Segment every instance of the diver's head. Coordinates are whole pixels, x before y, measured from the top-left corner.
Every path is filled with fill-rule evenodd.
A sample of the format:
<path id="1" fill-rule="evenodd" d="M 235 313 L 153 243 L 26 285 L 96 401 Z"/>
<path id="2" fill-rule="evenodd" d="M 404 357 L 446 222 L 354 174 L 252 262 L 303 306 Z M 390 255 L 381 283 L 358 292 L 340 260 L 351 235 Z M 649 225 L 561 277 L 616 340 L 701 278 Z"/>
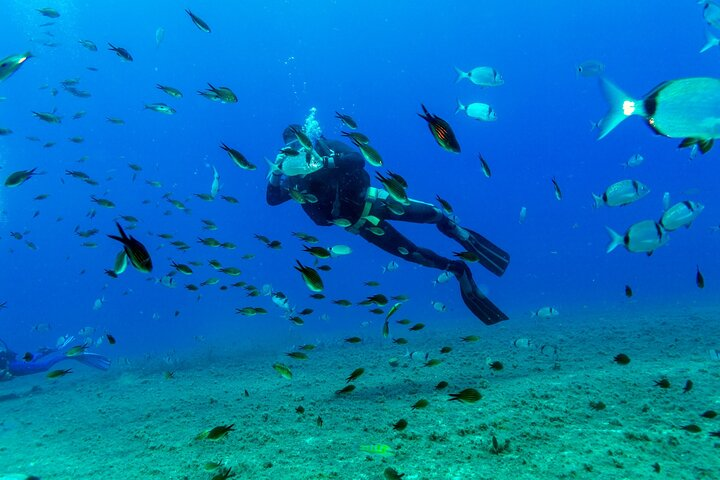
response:
<path id="1" fill-rule="evenodd" d="M 284 143 L 289 146 L 294 143 L 299 143 L 297 137 L 293 130 L 302 131 L 302 126 L 298 124 L 293 124 L 285 128 L 282 135 Z"/>

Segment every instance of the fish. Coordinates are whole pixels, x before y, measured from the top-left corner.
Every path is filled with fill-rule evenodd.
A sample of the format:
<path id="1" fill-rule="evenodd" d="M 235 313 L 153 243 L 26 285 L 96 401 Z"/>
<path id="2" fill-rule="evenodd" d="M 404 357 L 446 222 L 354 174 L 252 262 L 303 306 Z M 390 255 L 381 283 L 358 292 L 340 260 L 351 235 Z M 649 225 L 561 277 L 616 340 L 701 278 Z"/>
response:
<path id="1" fill-rule="evenodd" d="M 210 194 L 213 199 L 217 194 L 219 190 L 220 186 L 219 181 L 219 174 L 215 167 L 213 166 L 212 165 L 213 173 L 213 180 L 211 184 L 211 190 Z"/>
<path id="2" fill-rule="evenodd" d="M 393 448 L 387 445 L 383 444 L 379 444 L 375 445 L 362 445 L 359 447 L 360 451 L 376 455 L 385 456 L 394 456 Z"/>
<path id="3" fill-rule="evenodd" d="M 401 480 L 405 475 L 404 473 L 400 473 L 395 469 L 391 467 L 388 467 L 384 470 L 383 475 L 385 479 L 386 480 Z"/>
<path id="4" fill-rule="evenodd" d="M 134 60 L 131 54 L 124 48 L 120 47 L 116 47 L 110 43 L 108 43 L 109 47 L 110 47 L 109 50 L 114 52 L 125 61 L 130 62 Z"/>
<path id="5" fill-rule="evenodd" d="M 699 1 L 698 4 L 704 3 L 703 11 L 703 15 L 704 19 L 708 25 L 714 28 L 720 28 L 720 5 L 712 1 Z"/>
<path id="6" fill-rule="evenodd" d="M 558 201 L 562 200 L 562 193 L 560 188 L 555 178 L 553 176 L 552 181 L 555 196 Z"/>
<path id="7" fill-rule="evenodd" d="M 190 17 L 193 23 L 197 28 L 206 33 L 211 33 L 211 30 L 207 23 L 199 17 L 191 12 L 188 8 L 185 11 Z"/>
<path id="8" fill-rule="evenodd" d="M 174 108 L 164 103 L 153 103 L 151 104 L 145 104 L 144 109 L 163 114 L 168 115 L 173 115 L 177 112 Z"/>
<path id="9" fill-rule="evenodd" d="M 174 98 L 182 98 L 183 96 L 182 92 L 181 91 L 177 89 L 172 87 L 159 84 L 158 83 L 155 87 L 161 90 L 165 93 Z"/>
<path id="10" fill-rule="evenodd" d="M 155 32 L 156 48 L 159 48 L 165 37 L 165 29 L 162 27 L 158 27 Z"/>
<path id="11" fill-rule="evenodd" d="M 356 386 L 352 384 L 350 384 L 343 387 L 343 388 L 336 391 L 335 392 L 336 395 L 345 395 L 349 394 L 355 390 Z"/>
<path id="12" fill-rule="evenodd" d="M 628 205 L 646 196 L 651 191 L 647 186 L 635 180 L 621 180 L 609 186 L 602 195 L 598 196 L 593 193 L 594 207 L 598 208 L 603 205 L 611 207 L 624 206 Z"/>
<path id="13" fill-rule="evenodd" d="M 371 165 L 375 167 L 381 167 L 383 164 L 383 160 L 381 156 L 377 150 L 371 146 L 367 144 L 362 143 L 354 139 L 352 139 L 353 144 L 359 149 L 364 159 Z"/>
<path id="14" fill-rule="evenodd" d="M 482 155 L 482 154 L 479 153 L 478 155 L 482 170 L 484 175 L 488 178 L 490 178 L 492 174 L 491 170 L 488 164 Z"/>
<path id="15" fill-rule="evenodd" d="M 457 106 L 455 113 L 464 112 L 469 117 L 476 120 L 481 121 L 489 122 L 497 120 L 497 114 L 491 106 L 485 103 L 473 103 L 465 105 L 458 99 L 456 99 Z"/>
<path id="16" fill-rule="evenodd" d="M 364 368 L 357 368 L 347 377 L 346 382 L 347 383 L 351 383 L 349 382 L 354 381 L 364 374 L 365 371 Z"/>
<path id="17" fill-rule="evenodd" d="M 203 91 L 199 91 L 198 94 L 210 100 L 222 103 L 237 103 L 238 99 L 234 92 L 228 87 L 223 86 L 215 88 L 212 84 L 208 83 L 208 85 L 210 88 Z"/>
<path id="18" fill-rule="evenodd" d="M 436 311 L 441 312 L 445 312 L 447 309 L 446 305 L 441 302 L 437 301 L 431 301 L 431 304 Z"/>
<path id="19" fill-rule="evenodd" d="M 37 112 L 33 111 L 33 116 L 47 123 L 54 124 L 58 124 L 62 123 L 62 117 L 58 116 L 55 112 L 55 108 L 52 112 Z"/>
<path id="20" fill-rule="evenodd" d="M 706 38 L 706 42 L 698 53 L 703 53 L 713 47 L 720 45 L 720 39 L 714 35 L 711 31 L 707 30 L 705 31 Z"/>
<path id="21" fill-rule="evenodd" d="M 601 84 L 604 95 L 611 107 L 600 123 L 598 139 L 602 139 L 627 118 L 634 115 L 642 116 L 650 128 L 657 134 L 671 138 L 681 138 L 680 148 L 697 145 L 701 153 L 709 152 L 715 138 L 720 138 L 720 130 L 714 126 L 720 122 L 720 79 L 703 77 L 693 77 L 666 81 L 661 83 L 640 99 L 632 98 L 607 79 L 601 78 Z"/>
<path id="22" fill-rule="evenodd" d="M 590 60 L 580 63 L 576 68 L 576 75 L 584 77 L 593 77 L 600 76 L 604 74 L 606 68 L 604 64 L 596 60 Z"/>
<path id="23" fill-rule="evenodd" d="M 38 174 L 36 173 L 37 167 L 27 170 L 22 170 L 14 172 L 7 177 L 5 181 L 4 185 L 11 188 L 21 185 L 34 176 Z"/>
<path id="24" fill-rule="evenodd" d="M 341 131 L 341 135 L 348 138 L 354 143 L 366 144 L 366 146 L 370 142 L 369 138 L 365 135 L 359 132 L 349 132 Z"/>
<path id="25" fill-rule="evenodd" d="M 413 410 L 422 409 L 426 408 L 429 404 L 429 401 L 425 399 L 420 399 L 411 406 L 412 411 Z"/>
<path id="26" fill-rule="evenodd" d="M 234 423 L 229 425 L 218 426 L 208 430 L 204 431 L 199 434 L 195 437 L 196 440 L 200 440 L 204 439 L 211 440 L 218 440 L 226 437 L 229 433 L 229 432 L 234 430 Z"/>
<path id="27" fill-rule="evenodd" d="M 462 403 L 474 403 L 480 400 L 482 397 L 481 393 L 475 389 L 471 388 L 467 388 L 457 393 L 452 393 L 448 395 L 452 398 L 447 399 L 450 401 L 458 401 Z"/>
<path id="28" fill-rule="evenodd" d="M 545 320 L 551 318 L 559 316 L 559 312 L 556 308 L 552 307 L 542 307 L 537 310 L 531 313 L 531 316 L 540 318 L 541 320 Z"/>
<path id="29" fill-rule="evenodd" d="M 454 153 L 460 153 L 461 149 L 454 133 L 448 122 L 433 114 L 429 113 L 425 106 L 421 104 L 424 114 L 417 114 L 428 123 L 428 127 L 437 143 L 445 150 Z"/>
<path id="30" fill-rule="evenodd" d="M 328 249 L 330 253 L 333 257 L 348 255 L 352 253 L 352 251 L 351 247 L 344 245 L 334 245 Z"/>
<path id="31" fill-rule="evenodd" d="M 292 373 L 290 369 L 286 365 L 279 363 L 275 363 L 272 367 L 276 372 L 284 378 L 288 380 L 292 380 Z"/>
<path id="32" fill-rule="evenodd" d="M 335 113 L 335 117 L 341 120 L 342 123 L 349 128 L 355 130 L 358 126 L 356 122 L 351 116 L 346 114 L 342 114 L 336 111 Z"/>
<path id="33" fill-rule="evenodd" d="M 237 166 L 243 169 L 248 170 L 255 170 L 257 167 L 246 159 L 244 155 L 238 151 L 230 147 L 223 143 L 221 143 L 220 148 L 226 152 Z"/>
<path id="34" fill-rule="evenodd" d="M 72 373 L 72 369 L 58 370 L 60 369 L 56 370 L 53 370 L 49 372 L 46 376 L 48 378 L 53 379 L 65 376 L 66 375 Z"/>
<path id="35" fill-rule="evenodd" d="M 630 226 L 624 235 L 619 234 L 610 228 L 605 226 L 611 239 L 605 252 L 609 253 L 622 244 L 629 252 L 638 253 L 646 253 L 650 255 L 658 248 L 666 244 L 669 240 L 669 236 L 666 229 L 659 223 L 652 220 L 645 220 L 636 223 Z"/>
<path id="36" fill-rule="evenodd" d="M 132 236 L 128 237 L 118 222 L 115 222 L 121 236 L 108 235 L 109 238 L 119 241 L 123 244 L 125 253 L 133 266 L 142 273 L 150 273 L 153 267 L 151 258 L 145 246 Z"/>
<path id="37" fill-rule="evenodd" d="M 676 230 L 682 227 L 689 228 L 697 217 L 701 214 L 704 209 L 704 205 L 698 202 L 690 201 L 686 200 L 675 204 L 665 211 L 658 223 L 663 229 L 669 232 Z"/>
<path id="38" fill-rule="evenodd" d="M 625 285 L 625 295 L 627 298 L 631 298 L 633 295 L 633 291 L 630 285 Z"/>
<path id="39" fill-rule="evenodd" d="M 34 57 L 29 51 L 22 54 L 11 55 L 1 60 L 0 61 L 0 81 L 4 81 L 18 71 L 18 70 L 28 59 Z"/>
<path id="40" fill-rule="evenodd" d="M 518 223 L 523 224 L 525 223 L 527 215 L 527 209 L 524 205 L 523 207 L 521 207 L 519 215 Z"/>
<path id="41" fill-rule="evenodd" d="M 93 42 L 89 40 L 79 40 L 78 43 L 85 48 L 89 50 L 94 52 L 98 51 L 98 49 L 97 45 Z"/>
<path id="42" fill-rule="evenodd" d="M 41 14 L 40 15 L 50 18 L 56 18 L 60 17 L 60 13 L 56 10 L 52 8 L 46 7 L 47 8 L 37 9 L 37 12 Z"/>
<path id="43" fill-rule="evenodd" d="M 698 288 L 703 289 L 705 285 L 705 282 L 704 277 L 701 272 L 698 265 L 697 267 L 696 265 L 697 270 L 696 271 L 696 284 Z"/>
<path id="44" fill-rule="evenodd" d="M 457 67 L 454 67 L 457 74 L 456 83 L 457 83 L 464 79 L 468 79 L 473 84 L 485 87 L 499 86 L 504 84 L 504 80 L 501 74 L 495 69 L 489 66 L 482 66 L 480 67 L 476 67 L 467 72 L 462 70 Z"/>
<path id="45" fill-rule="evenodd" d="M 392 260 L 387 265 L 382 267 L 382 271 L 383 273 L 388 272 L 392 272 L 398 270 L 399 266 L 399 265 L 396 261 Z"/>
<path id="46" fill-rule="evenodd" d="M 396 180 L 390 177 L 385 177 L 379 172 L 375 172 L 375 178 L 381 183 L 392 199 L 403 205 L 411 205 L 404 187 Z"/>
<path id="47" fill-rule="evenodd" d="M 300 272 L 304 282 L 309 289 L 314 292 L 321 292 L 324 288 L 324 286 L 321 278 L 317 271 L 310 267 L 302 265 L 299 260 L 296 260 L 297 264 L 294 268 L 299 272 Z"/>
<path id="48" fill-rule="evenodd" d="M 663 207 L 663 212 L 667 211 L 670 207 L 670 201 L 671 197 L 669 192 L 664 192 L 662 201 Z"/>

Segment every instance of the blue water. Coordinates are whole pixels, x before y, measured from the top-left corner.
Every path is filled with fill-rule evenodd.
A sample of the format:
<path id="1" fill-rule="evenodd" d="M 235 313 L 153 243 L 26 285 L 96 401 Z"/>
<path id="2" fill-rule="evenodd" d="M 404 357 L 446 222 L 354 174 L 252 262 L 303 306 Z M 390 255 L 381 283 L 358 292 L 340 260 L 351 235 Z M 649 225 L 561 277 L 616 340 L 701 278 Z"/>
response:
<path id="1" fill-rule="evenodd" d="M 355 332 L 367 320 L 379 330 L 382 318 L 360 309 L 335 307 L 329 300 L 343 297 L 356 302 L 375 292 L 410 295 L 401 314 L 422 322 L 476 322 L 461 303 L 455 283 L 432 287 L 438 272 L 396 259 L 337 227 L 317 228 L 293 201 L 274 208 L 265 205 L 265 156 L 272 158 L 281 146 L 281 132 L 289 123 L 301 123 L 312 106 L 327 137 L 336 137 L 342 126 L 333 118 L 336 110 L 352 115 L 391 169 L 408 179 L 410 197 L 433 202 L 437 193 L 451 202 L 463 225 L 476 229 L 512 253 L 512 265 L 501 280 L 473 266 L 477 280 L 514 322 L 528 321 L 529 311 L 552 305 L 569 321 L 578 314 L 670 309 L 689 304 L 712 303 L 720 264 L 716 252 L 720 236 L 708 228 L 720 222 L 714 208 L 718 194 L 717 150 L 691 161 L 675 140 L 657 137 L 637 118 L 631 118 L 600 142 L 589 127 L 607 111 L 595 78 L 577 78 L 577 64 L 593 58 L 606 64 L 606 76 L 637 97 L 664 80 L 693 76 L 718 76 L 718 48 L 697 54 L 705 39 L 701 7 L 692 2 L 620 1 L 475 2 L 335 2 L 309 1 L 298 2 L 198 2 L 186 5 L 211 25 L 211 35 L 197 29 L 177 2 L 4 2 L 0 26 L 0 57 L 29 50 L 36 56 L 0 86 L 0 125 L 16 132 L 0 139 L 0 176 L 35 167 L 46 173 L 17 188 L 0 191 L 4 222 L 0 234 L 1 267 L 0 334 L 15 350 L 31 349 L 89 325 L 118 337 L 117 356 L 191 346 L 196 335 L 229 341 L 256 333 L 285 335 L 290 325 L 267 297 L 246 298 L 244 290 L 212 286 L 191 293 L 182 286 L 216 276 L 226 285 L 239 280 L 283 291 L 298 308 L 315 308 L 303 328 L 309 338 L 321 331 Z M 674 201 L 690 198 L 707 206 L 693 228 L 672 233 L 672 241 L 649 258 L 619 249 L 607 255 L 605 224 L 621 232 L 638 220 L 660 217 L 666 190 Z M 290 231 L 316 234 L 324 245 L 349 244 L 354 253 L 331 261 L 332 272 L 323 273 L 328 301 L 313 301 L 293 266 L 295 259 L 312 262 Z M 156 266 L 151 276 L 130 269 L 116 280 L 106 276 L 120 245 L 107 238 L 118 215 L 133 215 L 142 220 L 132 233 L 148 247 Z M 630 207 L 593 210 L 591 195 L 624 178 L 639 179 L 653 190 L 649 196 Z M 227 277 L 204 265 L 191 277 L 175 276 L 178 288 L 167 288 L 155 280 L 171 271 L 170 262 L 213 259 L 244 270 L 240 278 Z M 458 156 L 439 148 L 417 113 L 421 103 L 452 124 L 463 150 Z M 430 226 L 401 224 L 399 228 L 418 243 L 446 255 L 461 249 Z M 466 70 L 491 64 L 506 78 L 503 87 L 482 89 L 466 81 L 455 83 L 454 65 Z M 455 100 L 491 103 L 499 117 L 496 123 L 479 123 L 455 112 Z M 239 97 L 238 104 L 216 104 L 195 94 L 209 83 L 231 87 Z M 192 193 L 210 193 L 212 164 L 220 171 L 222 194 L 237 197 L 241 204 L 200 201 Z M 218 146 L 222 141 L 242 152 L 258 169 L 252 172 L 238 169 Z M 76 98 L 64 92 L 58 82 L 76 77 L 93 98 Z M 83 248 L 74 227 L 100 229 L 95 249 Z M 211 249 L 195 243 L 199 235 L 236 243 L 237 250 Z M 57 109 L 63 125 L 48 125 L 32 117 L 30 112 Z M 164 102 L 177 109 L 177 116 L 164 116 L 142 109 L 145 103 Z M 264 306 L 270 314 L 248 319 L 234 314 L 235 307 Z M 64 175 L 65 169 L 85 171 L 101 183 L 96 188 Z M 193 246 L 183 253 L 153 234 L 167 232 Z M 62 15 L 48 28 L 34 8 L 56 7 Z M 107 50 L 107 42 L 127 48 L 136 60 L 127 64 Z M 283 241 L 283 250 L 269 250 L 252 237 L 257 233 Z M 179 88 L 186 96 L 178 101 L 154 88 L 159 83 Z M 620 165 L 637 152 L 647 158 L 641 167 L 626 170 Z M 90 195 L 111 198 L 118 206 L 110 211 L 91 203 Z M 494 172 L 491 179 L 483 177 L 476 155 L 481 151 Z M 161 197 L 169 192 L 192 210 L 184 214 Z M 701 266 L 708 285 L 702 292 L 694 284 L 696 264 Z M 8 234 L 27 231 L 36 251 Z M 555 176 L 565 195 L 561 202 L 554 198 L 551 180 Z M 100 51 L 91 53 L 76 42 L 81 39 L 94 40 Z M 201 229 L 204 217 L 216 221 L 218 232 Z M 391 259 L 401 263 L 397 272 L 380 273 Z M 448 312 L 436 313 L 430 300 L 445 302 Z M 129 162 L 144 167 L 133 183 Z M 51 332 L 32 332 L 38 323 L 50 323 Z M 379 290 L 361 286 L 364 280 L 381 281 Z M 623 294 L 627 283 L 637 292 L 631 302 Z M 108 115 L 126 120 L 122 127 L 106 122 Z M 161 26 L 167 34 L 156 47 L 155 32 Z M 521 206 L 528 207 L 526 223 L 517 222 Z M 65 140 L 80 134 L 86 141 L 78 146 Z M 103 308 L 93 311 L 93 301 L 105 297 Z M 80 120 L 70 119 L 79 109 L 89 112 Z M 144 180 L 162 181 L 162 188 L 151 188 Z M 42 192 L 51 195 L 46 201 L 32 200 Z M 245 253 L 257 254 L 251 261 L 238 258 Z"/>

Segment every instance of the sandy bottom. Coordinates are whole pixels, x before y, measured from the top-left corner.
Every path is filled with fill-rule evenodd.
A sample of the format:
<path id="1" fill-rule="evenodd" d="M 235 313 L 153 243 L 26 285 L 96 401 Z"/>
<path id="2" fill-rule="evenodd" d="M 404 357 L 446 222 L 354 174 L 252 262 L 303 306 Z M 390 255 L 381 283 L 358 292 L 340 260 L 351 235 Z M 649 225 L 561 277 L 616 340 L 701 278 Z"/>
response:
<path id="1" fill-rule="evenodd" d="M 705 410 L 720 410 L 720 362 L 711 360 L 707 349 L 720 347 L 720 314 L 710 311 L 668 313 L 623 320 L 588 314 L 586 318 L 515 322 L 491 330 L 469 321 L 459 330 L 434 325 L 416 333 L 394 324 L 392 334 L 410 339 L 409 351 L 430 352 L 428 357 L 444 360 L 432 368 L 403 355 L 406 350 L 368 330 L 365 343 L 350 345 L 337 338 L 308 353 L 311 359 L 300 361 L 283 356 L 291 347 L 262 354 L 214 349 L 206 344 L 172 367 L 157 359 L 137 360 L 102 373 L 77 365 L 75 374 L 51 382 L 42 375 L 0 383 L 0 474 L 21 472 L 47 479 L 210 479 L 217 473 L 205 470 L 205 462 L 222 462 L 243 479 L 382 479 L 387 466 L 405 474 L 404 479 L 542 479 L 546 478 L 631 479 L 720 479 L 720 439 L 708 434 L 720 430 L 720 420 L 700 417 Z M 484 397 L 474 405 L 448 401 L 449 394 L 471 387 L 480 391 Z M 235 428 L 227 437 L 216 441 L 194 439 L 203 430 L 234 423 Z M 346 385 L 345 378 L 357 367 L 366 368 L 351 394 L 340 396 L 334 392 Z M 295 378 L 286 381 L 271 368 L 277 360 L 291 367 Z M 389 445 L 391 455 L 365 453 L 360 445 Z M 616 365 L 612 357 L 621 352 L 631 357 L 629 366 Z M 525 337 L 532 341 L 527 348 L 514 347 L 512 341 Z M 402 418 L 409 424 L 403 432 L 394 431 L 392 425 Z M 696 423 L 703 431 L 692 434 L 679 427 Z M 487 361 L 502 361 L 504 370 L 492 372 Z M 421 398 L 430 402 L 423 410 L 410 409 Z M 664 377 L 672 384 L 667 390 L 653 384 Z M 464 343 L 459 337 L 478 334 L 478 342 Z M 492 436 L 505 450 L 492 452 Z M 693 390 L 682 393 L 687 379 L 694 381 Z M 592 409 L 590 402 L 604 402 L 605 410 Z M 437 382 L 448 381 L 446 390 L 435 391 Z M 164 379 L 165 370 L 175 370 L 175 379 Z M 399 366 L 391 367 L 387 360 L 399 356 Z M 453 347 L 448 355 L 438 352 L 443 345 Z"/>

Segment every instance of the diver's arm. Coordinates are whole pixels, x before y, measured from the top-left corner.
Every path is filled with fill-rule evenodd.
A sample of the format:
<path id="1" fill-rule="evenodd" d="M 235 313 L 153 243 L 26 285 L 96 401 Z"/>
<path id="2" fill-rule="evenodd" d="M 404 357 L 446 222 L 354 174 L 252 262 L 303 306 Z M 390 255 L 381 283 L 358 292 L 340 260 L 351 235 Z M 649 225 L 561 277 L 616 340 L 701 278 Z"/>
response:
<path id="1" fill-rule="evenodd" d="M 328 168 L 337 168 L 346 170 L 363 169 L 365 165 L 365 161 L 361 154 L 354 150 L 343 142 L 331 140 L 328 140 L 324 142 L 328 148 L 332 151 L 332 155 L 326 156 L 324 158 L 324 166 Z"/>
<path id="2" fill-rule="evenodd" d="M 332 155 L 324 158 L 325 168 L 337 168 L 347 170 L 361 169 L 364 168 L 365 160 L 358 152 L 336 152 Z"/>
<path id="3" fill-rule="evenodd" d="M 282 187 L 281 182 L 283 174 L 278 171 L 273 171 L 268 178 L 268 183 L 266 193 L 266 200 L 269 205 L 273 206 L 278 205 L 290 200 L 290 196 L 286 188 Z"/>

